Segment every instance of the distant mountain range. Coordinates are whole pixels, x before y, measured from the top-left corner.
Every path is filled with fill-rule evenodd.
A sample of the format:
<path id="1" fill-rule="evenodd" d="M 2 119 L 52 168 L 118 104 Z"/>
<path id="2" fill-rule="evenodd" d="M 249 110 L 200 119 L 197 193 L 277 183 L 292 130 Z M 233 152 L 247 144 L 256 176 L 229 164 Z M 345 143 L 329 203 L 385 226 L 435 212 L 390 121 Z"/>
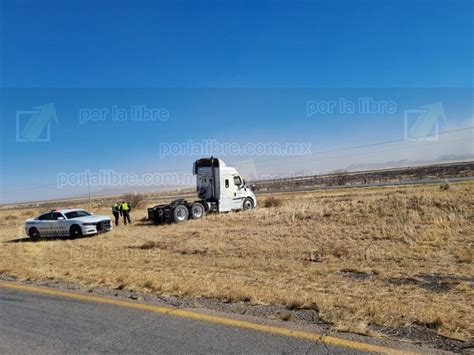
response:
<path id="1" fill-rule="evenodd" d="M 469 161 L 474 160 L 474 154 L 467 154 L 465 155 L 445 155 L 433 160 L 424 160 L 414 161 L 406 159 L 394 161 L 390 161 L 381 163 L 367 163 L 353 164 L 337 171 L 352 171 L 375 170 L 391 168 L 411 167 L 415 166 L 454 162 Z M 188 186 L 175 186 L 169 185 L 167 186 L 120 186 L 108 187 L 93 192 L 93 196 L 116 195 L 127 193 L 142 193 L 159 192 L 165 190 L 173 190 L 194 188 L 194 185 Z M 278 178 L 278 179 L 299 177 L 302 176 L 314 176 L 326 172 L 319 172 L 312 170 L 300 170 L 289 173 L 283 173 L 273 177 L 262 176 L 262 180 L 266 180 L 272 178 Z M 84 197 L 88 194 L 81 194 L 75 197 Z M 250 181 L 256 181 L 248 179 Z"/>
<path id="2" fill-rule="evenodd" d="M 441 156 L 436 159 L 432 160 L 420 160 L 414 161 L 406 159 L 399 160 L 395 161 L 391 161 L 380 163 L 365 163 L 353 164 L 348 166 L 343 170 L 350 171 L 377 170 L 380 169 L 395 168 L 416 166 L 433 164 L 440 163 L 458 162 L 465 161 L 470 161 L 474 160 L 474 154 L 467 154 L 463 155 L 445 155 Z"/>

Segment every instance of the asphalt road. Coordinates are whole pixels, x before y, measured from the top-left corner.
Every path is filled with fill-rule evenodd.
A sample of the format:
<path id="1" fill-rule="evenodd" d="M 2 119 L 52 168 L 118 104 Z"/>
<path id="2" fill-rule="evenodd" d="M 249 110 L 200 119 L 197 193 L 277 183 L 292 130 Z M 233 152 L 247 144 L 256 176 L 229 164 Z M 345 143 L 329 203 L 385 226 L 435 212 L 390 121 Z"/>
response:
<path id="1" fill-rule="evenodd" d="M 0 287 L 0 354 L 26 354 L 35 353 L 48 354 L 81 353 L 218 353 L 272 353 L 356 354 L 361 352 L 342 347 L 331 346 L 310 341 L 235 327 L 214 324 L 203 321 L 150 312 L 111 305 L 33 293 Z"/>

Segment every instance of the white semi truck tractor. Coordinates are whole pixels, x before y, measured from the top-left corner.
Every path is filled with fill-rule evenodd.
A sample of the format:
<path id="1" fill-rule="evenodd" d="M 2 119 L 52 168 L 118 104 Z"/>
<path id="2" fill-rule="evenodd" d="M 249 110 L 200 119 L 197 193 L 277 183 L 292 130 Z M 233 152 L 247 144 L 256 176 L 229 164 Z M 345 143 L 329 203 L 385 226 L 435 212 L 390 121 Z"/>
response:
<path id="1" fill-rule="evenodd" d="M 197 178 L 196 182 L 197 192 L 199 200 L 191 202 L 181 199 L 175 200 L 168 204 L 158 205 L 148 209 L 148 219 L 157 223 L 178 222 L 182 222 L 188 219 L 200 219 L 208 212 L 225 212 L 251 209 L 256 207 L 257 203 L 256 197 L 251 188 L 246 185 L 245 181 L 235 168 L 227 166 L 222 160 L 214 157 L 198 159 L 193 166 L 193 173 Z"/>

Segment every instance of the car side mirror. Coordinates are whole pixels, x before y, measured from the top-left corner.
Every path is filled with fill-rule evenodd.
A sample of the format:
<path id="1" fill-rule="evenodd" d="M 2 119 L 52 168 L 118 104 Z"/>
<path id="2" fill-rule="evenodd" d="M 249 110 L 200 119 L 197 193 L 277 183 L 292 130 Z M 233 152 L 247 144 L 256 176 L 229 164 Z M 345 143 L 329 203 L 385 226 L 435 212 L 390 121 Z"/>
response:
<path id="1" fill-rule="evenodd" d="M 66 219 L 63 217 L 57 217 L 59 218 L 56 220 L 62 221 Z"/>

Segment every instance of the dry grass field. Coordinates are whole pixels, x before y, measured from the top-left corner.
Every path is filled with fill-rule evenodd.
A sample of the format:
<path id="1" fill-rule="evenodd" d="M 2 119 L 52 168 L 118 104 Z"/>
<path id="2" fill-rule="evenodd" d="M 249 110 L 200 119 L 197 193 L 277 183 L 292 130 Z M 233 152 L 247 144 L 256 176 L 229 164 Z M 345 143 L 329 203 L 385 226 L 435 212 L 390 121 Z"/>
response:
<path id="1" fill-rule="evenodd" d="M 148 225 L 138 220 L 146 216 L 146 206 L 132 212 L 133 226 L 118 226 L 112 232 L 89 238 L 32 242 L 24 241 L 23 221 L 41 210 L 12 210 L 0 212 L 0 272 L 29 280 L 47 279 L 76 282 L 88 286 L 102 286 L 168 295 L 205 296 L 235 301 L 244 300 L 254 304 L 280 304 L 292 308 L 316 308 L 321 318 L 333 324 L 336 329 L 367 333 L 374 331 L 372 325 L 400 327 L 412 324 L 424 325 L 445 336 L 466 340 L 474 336 L 474 288 L 473 251 L 474 229 L 474 182 L 453 184 L 447 190 L 436 185 L 334 190 L 275 195 L 275 201 L 268 200 L 271 195 L 261 195 L 258 208 L 249 212 L 211 215 L 202 220 L 160 226 Z M 110 206 L 93 206 L 92 211 L 97 214 L 110 214 Z"/>

